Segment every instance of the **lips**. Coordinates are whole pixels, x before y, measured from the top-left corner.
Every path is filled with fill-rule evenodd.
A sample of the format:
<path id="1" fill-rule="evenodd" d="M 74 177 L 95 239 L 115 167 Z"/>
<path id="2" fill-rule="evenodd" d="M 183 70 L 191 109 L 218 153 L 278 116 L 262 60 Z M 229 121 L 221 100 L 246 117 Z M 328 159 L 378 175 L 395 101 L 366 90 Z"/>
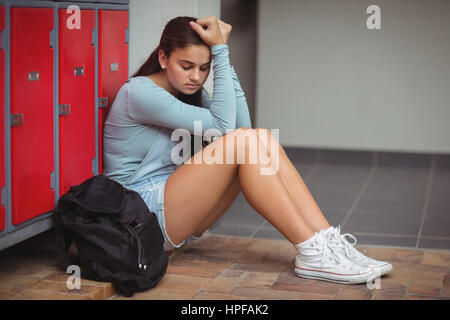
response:
<path id="1" fill-rule="evenodd" d="M 187 86 L 194 88 L 195 87 L 199 87 L 199 85 L 197 84 L 187 84 Z"/>

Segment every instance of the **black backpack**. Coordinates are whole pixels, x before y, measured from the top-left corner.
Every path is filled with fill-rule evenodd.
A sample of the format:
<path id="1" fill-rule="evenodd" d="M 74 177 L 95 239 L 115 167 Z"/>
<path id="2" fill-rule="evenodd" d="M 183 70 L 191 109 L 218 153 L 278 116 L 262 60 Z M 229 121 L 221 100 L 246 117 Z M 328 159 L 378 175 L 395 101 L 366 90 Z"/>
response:
<path id="1" fill-rule="evenodd" d="M 143 291 L 156 286 L 166 272 L 168 261 L 167 255 L 163 249 L 163 236 L 155 214 L 149 210 L 143 199 L 137 192 L 127 189 L 117 182 L 102 175 L 97 175 L 76 186 L 72 186 L 69 191 L 60 198 L 54 212 L 58 251 L 66 268 L 70 265 L 79 265 L 82 278 L 98 281 L 111 282 L 118 292 L 128 297 L 133 296 L 134 292 Z M 69 258 L 68 249 L 74 240 L 78 253 L 78 257 Z"/>

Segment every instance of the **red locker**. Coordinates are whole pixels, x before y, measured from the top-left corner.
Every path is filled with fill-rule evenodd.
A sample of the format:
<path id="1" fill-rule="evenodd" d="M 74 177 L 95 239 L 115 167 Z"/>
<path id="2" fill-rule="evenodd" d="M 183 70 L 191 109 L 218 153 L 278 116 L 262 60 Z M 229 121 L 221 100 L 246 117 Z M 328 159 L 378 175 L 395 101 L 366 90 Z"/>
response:
<path id="1" fill-rule="evenodd" d="M 92 34 L 95 27 L 95 10 L 80 10 L 78 18 L 74 12 L 68 13 L 66 9 L 59 9 L 59 134 L 60 178 L 60 196 L 67 192 L 71 186 L 79 184 L 93 175 L 92 163 L 95 157 L 95 48 L 93 44 Z M 75 19 L 79 19 L 78 28 Z"/>
<path id="2" fill-rule="evenodd" d="M 3 48 L 0 48 L 0 192 L 5 186 L 5 151 L 4 134 L 5 130 L 4 125 L 5 121 L 4 117 L 5 99 L 5 83 L 4 79 L 5 75 L 5 52 Z M 6 39 L 1 39 L 2 34 L 1 33 L 5 28 L 5 7 L 0 7 L 0 38 L 2 42 Z M 5 230 L 5 225 L 6 211 L 4 206 L 0 205 L 0 231 Z M 0 194 L 0 204 L 2 199 Z"/>
<path id="3" fill-rule="evenodd" d="M 51 38 L 51 31 L 54 27 L 53 22 L 53 9 L 47 8 L 28 8 L 12 7 L 10 12 L 11 30 L 11 182 L 12 220 L 13 224 L 19 224 L 34 217 L 54 209 L 55 195 L 52 186 L 52 173 L 54 173 L 54 138 L 53 127 L 54 121 L 53 110 L 54 81 L 53 54 L 54 50 Z"/>
<path id="4" fill-rule="evenodd" d="M 99 10 L 99 97 L 104 103 L 105 107 L 100 107 L 99 110 L 98 124 L 99 128 L 98 132 L 99 136 L 99 173 L 103 173 L 103 128 L 107 113 L 118 91 L 128 78 L 128 44 L 126 40 L 126 30 L 128 27 L 128 11 Z"/>

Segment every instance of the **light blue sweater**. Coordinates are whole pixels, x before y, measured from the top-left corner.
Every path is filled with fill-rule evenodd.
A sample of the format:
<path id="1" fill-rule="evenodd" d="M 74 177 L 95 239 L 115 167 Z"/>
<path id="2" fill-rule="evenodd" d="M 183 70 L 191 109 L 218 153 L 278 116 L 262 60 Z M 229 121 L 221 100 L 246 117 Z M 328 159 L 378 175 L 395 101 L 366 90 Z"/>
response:
<path id="1" fill-rule="evenodd" d="M 229 61 L 229 50 L 227 45 L 214 45 L 211 49 L 213 64 L 213 96 L 211 100 L 206 91 L 202 88 L 202 108 L 184 103 L 164 89 L 153 82 L 150 78 L 143 76 L 132 78 L 121 87 L 116 96 L 105 122 L 103 141 L 104 157 L 104 174 L 120 183 L 124 184 L 137 168 L 151 148 L 157 137 L 160 126 L 174 129 L 184 128 L 194 135 L 194 121 L 201 121 L 203 132 L 212 128 L 219 129 L 224 135 L 227 130 L 243 127 L 251 127 L 249 111 L 245 96 L 235 72 Z"/>

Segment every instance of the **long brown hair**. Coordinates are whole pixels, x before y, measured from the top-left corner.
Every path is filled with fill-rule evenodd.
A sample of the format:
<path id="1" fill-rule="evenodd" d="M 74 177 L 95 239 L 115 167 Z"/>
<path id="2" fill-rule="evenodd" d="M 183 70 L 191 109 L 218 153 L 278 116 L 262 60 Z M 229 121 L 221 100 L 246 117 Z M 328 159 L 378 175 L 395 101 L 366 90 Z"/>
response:
<path id="1" fill-rule="evenodd" d="M 209 47 L 192 28 L 189 23 L 191 21 L 196 21 L 198 18 L 186 16 L 180 16 L 170 20 L 166 25 L 162 33 L 159 45 L 156 48 L 150 55 L 148 59 L 142 64 L 138 71 L 133 74 L 132 77 L 145 76 L 161 71 L 161 67 L 159 62 L 158 55 L 159 50 L 162 50 L 168 58 L 176 48 L 184 48 L 193 45 L 204 45 Z M 185 103 L 200 107 L 203 87 L 192 95 L 187 95 L 181 92 L 178 94 L 177 98 Z M 191 156 L 194 156 L 194 136 L 191 134 Z"/>
<path id="2" fill-rule="evenodd" d="M 162 50 L 168 58 L 176 48 L 184 48 L 193 45 L 204 45 L 209 47 L 192 28 L 189 23 L 191 21 L 196 21 L 198 18 L 187 16 L 180 16 L 170 20 L 165 26 L 161 36 L 160 43 L 145 62 L 141 66 L 131 77 L 146 76 L 161 71 L 161 67 L 158 58 L 158 54 L 159 50 Z M 195 93 L 191 95 L 187 95 L 180 92 L 177 98 L 186 103 L 197 106 L 201 106 L 201 98 L 203 87 Z"/>

